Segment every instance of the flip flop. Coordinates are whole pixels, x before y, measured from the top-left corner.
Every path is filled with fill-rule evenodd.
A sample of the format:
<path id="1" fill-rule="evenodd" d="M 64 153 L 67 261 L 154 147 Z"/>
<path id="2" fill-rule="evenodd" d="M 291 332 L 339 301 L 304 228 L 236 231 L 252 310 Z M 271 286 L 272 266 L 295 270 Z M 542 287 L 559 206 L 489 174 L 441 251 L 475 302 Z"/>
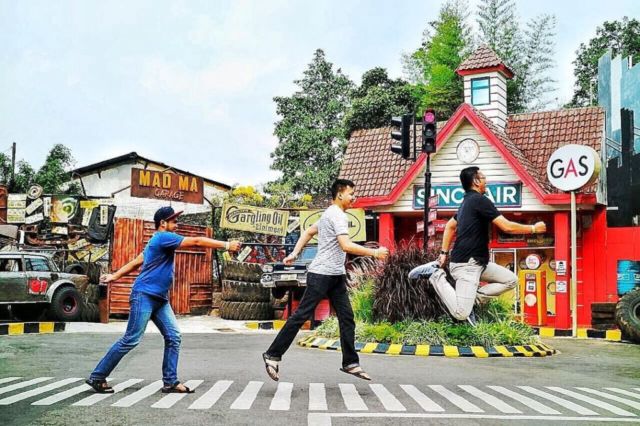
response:
<path id="1" fill-rule="evenodd" d="M 270 360 L 267 354 L 263 353 L 262 355 L 265 366 L 267 373 L 271 379 L 275 381 L 279 381 L 279 366 L 276 362 L 275 367 L 272 363 L 277 361 Z"/>
<path id="2" fill-rule="evenodd" d="M 92 388 L 93 388 L 96 393 L 106 394 L 110 394 L 115 392 L 114 389 L 104 380 L 88 379 L 84 381 L 88 385 Z"/>
<path id="3" fill-rule="evenodd" d="M 194 393 L 195 391 L 186 386 L 183 385 L 183 389 L 176 387 L 181 383 L 177 383 L 171 386 L 163 386 L 161 390 L 162 393 L 183 393 L 187 394 Z"/>
<path id="4" fill-rule="evenodd" d="M 349 368 L 341 367 L 340 370 L 341 371 L 359 378 L 365 380 L 370 381 L 371 377 L 358 365 Z"/>

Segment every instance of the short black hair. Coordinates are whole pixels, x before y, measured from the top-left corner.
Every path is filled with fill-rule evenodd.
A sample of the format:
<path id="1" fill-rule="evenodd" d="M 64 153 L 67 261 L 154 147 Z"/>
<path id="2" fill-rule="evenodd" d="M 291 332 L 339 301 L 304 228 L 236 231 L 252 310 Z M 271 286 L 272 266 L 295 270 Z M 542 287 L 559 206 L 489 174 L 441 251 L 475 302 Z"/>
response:
<path id="1" fill-rule="evenodd" d="M 355 185 L 353 181 L 345 179 L 336 179 L 333 183 L 331 187 L 331 193 L 332 199 L 336 199 L 337 195 L 342 192 L 342 191 L 348 187 L 355 188 Z"/>
<path id="2" fill-rule="evenodd" d="M 473 181 L 476 177 L 480 167 L 475 166 L 471 166 L 464 169 L 460 172 L 460 180 L 463 187 L 466 192 L 472 189 Z"/>

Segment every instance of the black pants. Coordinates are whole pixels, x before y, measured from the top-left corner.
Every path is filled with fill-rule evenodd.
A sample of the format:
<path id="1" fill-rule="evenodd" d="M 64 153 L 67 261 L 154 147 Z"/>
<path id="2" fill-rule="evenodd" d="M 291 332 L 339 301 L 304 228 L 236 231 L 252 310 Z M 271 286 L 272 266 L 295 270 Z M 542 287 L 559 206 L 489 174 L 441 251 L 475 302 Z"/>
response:
<path id="1" fill-rule="evenodd" d="M 338 318 L 340 333 L 341 349 L 343 358 L 342 362 L 343 368 L 359 363 L 359 358 L 355 348 L 355 326 L 354 317 L 346 286 L 346 275 L 335 276 L 307 273 L 307 287 L 298 308 L 288 319 L 267 351 L 267 355 L 273 360 L 280 360 L 295 338 L 297 333 L 306 320 L 311 318 L 319 302 L 328 296 Z"/>

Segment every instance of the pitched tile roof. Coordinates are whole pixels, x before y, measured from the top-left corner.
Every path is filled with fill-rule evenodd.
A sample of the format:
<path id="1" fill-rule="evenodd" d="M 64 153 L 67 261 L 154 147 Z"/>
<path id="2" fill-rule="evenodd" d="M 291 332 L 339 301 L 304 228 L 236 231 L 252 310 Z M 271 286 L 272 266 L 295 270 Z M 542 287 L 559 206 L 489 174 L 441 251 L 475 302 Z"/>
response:
<path id="1" fill-rule="evenodd" d="M 506 129 L 506 133 L 508 137 L 522 152 L 531 162 L 540 175 L 536 180 L 540 183 L 551 187 L 546 174 L 547 162 L 553 151 L 564 145 L 575 144 L 590 146 L 600 153 L 602 141 L 604 135 L 605 117 L 604 110 L 599 107 L 586 107 L 570 109 L 523 114 L 509 115 Z M 591 186 L 584 192 L 595 192 L 595 186 Z M 557 192 L 554 188 L 547 192 Z"/>
<path id="2" fill-rule="evenodd" d="M 501 66 L 505 66 L 511 74 L 512 72 L 506 65 L 488 45 L 482 45 L 477 49 L 465 60 L 460 64 L 456 70 L 456 72 L 462 71 L 496 67 Z"/>
<path id="3" fill-rule="evenodd" d="M 571 143 L 586 145 L 600 151 L 604 130 L 604 112 L 599 106 L 555 111 L 510 115 L 504 132 L 482 113 L 473 108 L 474 112 L 540 186 L 545 193 L 558 193 L 549 183 L 546 174 L 546 163 L 552 152 L 559 147 Z M 390 151 L 391 139 L 389 126 L 384 128 L 359 130 L 354 132 L 350 139 L 340 172 L 340 177 L 350 179 L 355 182 L 358 197 L 368 197 L 387 196 L 414 163 L 409 160 L 405 160 Z M 418 125 L 418 145 L 421 146 L 421 133 Z M 596 187 L 592 186 L 586 192 L 594 192 Z M 445 124 L 439 122 L 439 127 Z"/>

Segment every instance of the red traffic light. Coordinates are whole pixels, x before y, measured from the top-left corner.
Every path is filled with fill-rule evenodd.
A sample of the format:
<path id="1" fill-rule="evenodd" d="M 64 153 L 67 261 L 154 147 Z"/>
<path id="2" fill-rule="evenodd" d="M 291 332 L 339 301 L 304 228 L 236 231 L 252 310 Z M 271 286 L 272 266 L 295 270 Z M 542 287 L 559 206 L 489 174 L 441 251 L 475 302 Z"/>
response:
<path id="1" fill-rule="evenodd" d="M 434 123 L 436 120 L 435 111 L 432 109 L 427 109 L 424 114 L 423 121 L 425 123 Z"/>

